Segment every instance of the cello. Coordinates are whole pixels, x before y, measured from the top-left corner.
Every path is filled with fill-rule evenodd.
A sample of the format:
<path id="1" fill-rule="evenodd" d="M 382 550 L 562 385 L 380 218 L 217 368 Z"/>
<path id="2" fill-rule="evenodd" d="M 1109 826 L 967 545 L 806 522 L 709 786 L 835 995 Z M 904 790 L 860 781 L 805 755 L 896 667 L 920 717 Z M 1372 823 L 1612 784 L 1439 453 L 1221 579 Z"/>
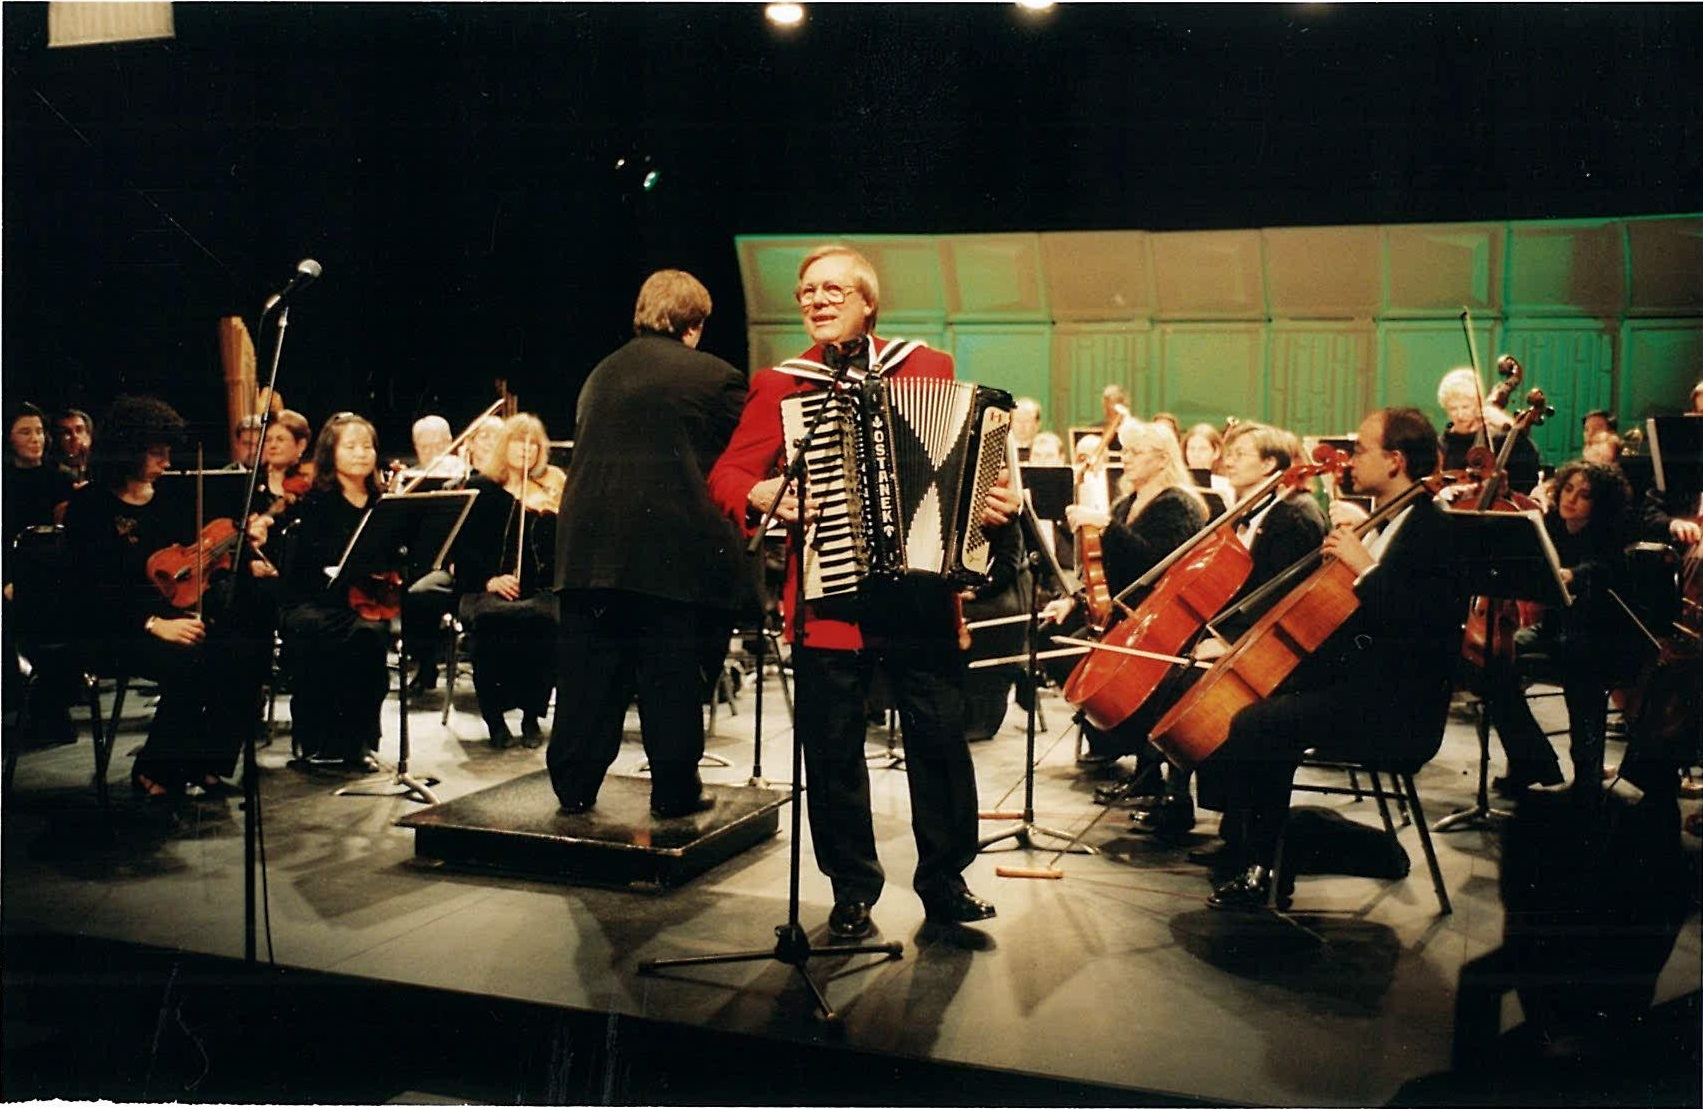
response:
<path id="1" fill-rule="evenodd" d="M 1306 566 L 1315 556 L 1322 559 L 1315 569 L 1279 600 L 1165 713 L 1154 727 L 1150 741 L 1177 767 L 1190 770 L 1223 745 L 1236 712 L 1269 696 L 1361 606 L 1354 589 L 1355 572 L 1338 559 L 1314 555 L 1297 565 Z M 1423 496 L 1432 496 L 1455 475 L 1437 472 L 1405 488 L 1352 530 L 1357 537 L 1393 519 Z M 1292 575 L 1288 570 L 1271 584 L 1287 583 Z M 1269 586 L 1243 602 L 1247 604 L 1268 592 Z"/>
<path id="2" fill-rule="evenodd" d="M 1117 601 L 1140 588 L 1153 590 L 1079 662 L 1062 689 L 1066 699 L 1083 710 L 1088 720 L 1101 730 L 1111 730 L 1131 718 L 1182 660 L 1177 657 L 1244 585 L 1252 569 L 1252 558 L 1236 533 L 1236 528 L 1273 498 L 1301 488 L 1321 473 L 1340 473 L 1349 461 L 1346 453 L 1321 446 L 1315 463 L 1299 463 L 1271 476 L 1242 501 L 1228 509 L 1112 600 Z"/>

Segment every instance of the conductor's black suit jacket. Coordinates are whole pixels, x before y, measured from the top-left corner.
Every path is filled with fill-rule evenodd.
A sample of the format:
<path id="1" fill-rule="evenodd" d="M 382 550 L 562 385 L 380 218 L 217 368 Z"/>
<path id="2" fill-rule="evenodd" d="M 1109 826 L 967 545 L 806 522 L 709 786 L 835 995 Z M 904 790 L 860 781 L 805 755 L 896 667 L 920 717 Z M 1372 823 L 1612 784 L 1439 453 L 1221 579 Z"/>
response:
<path id="1" fill-rule="evenodd" d="M 739 418 L 748 388 L 745 376 L 729 363 L 662 334 L 643 333 L 603 360 L 590 374 L 578 400 L 574 451 L 561 501 L 557 535 L 557 589 L 610 589 L 720 608 L 732 609 L 738 603 L 742 544 L 735 527 L 709 499 L 705 476 L 726 445 Z"/>

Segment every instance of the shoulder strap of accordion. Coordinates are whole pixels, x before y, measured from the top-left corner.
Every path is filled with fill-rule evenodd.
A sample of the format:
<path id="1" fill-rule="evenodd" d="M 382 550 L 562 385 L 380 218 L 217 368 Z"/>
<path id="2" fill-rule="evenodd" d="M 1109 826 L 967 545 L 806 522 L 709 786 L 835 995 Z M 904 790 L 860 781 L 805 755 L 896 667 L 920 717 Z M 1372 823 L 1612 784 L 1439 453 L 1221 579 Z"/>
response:
<path id="1" fill-rule="evenodd" d="M 824 364 L 802 358 L 792 358 L 777 364 L 772 368 L 781 373 L 797 378 L 826 384 L 834 380 L 834 372 Z M 855 378 L 861 379 L 862 373 L 854 370 L 851 375 Z"/>
<path id="2" fill-rule="evenodd" d="M 926 348 L 926 343 L 919 340 L 894 339 L 889 341 L 878 350 L 872 352 L 870 374 L 880 376 L 894 369 L 917 349 Z"/>

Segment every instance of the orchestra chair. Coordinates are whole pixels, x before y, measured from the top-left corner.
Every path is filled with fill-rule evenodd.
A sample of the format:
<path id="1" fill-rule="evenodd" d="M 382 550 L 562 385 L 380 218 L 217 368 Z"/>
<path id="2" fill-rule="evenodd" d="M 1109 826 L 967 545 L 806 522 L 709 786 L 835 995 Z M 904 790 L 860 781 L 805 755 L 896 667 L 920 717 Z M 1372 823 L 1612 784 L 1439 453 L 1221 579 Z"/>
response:
<path id="1" fill-rule="evenodd" d="M 1298 780 L 1291 786 L 1294 792 L 1374 798 L 1377 802 L 1384 834 L 1399 848 L 1399 828 L 1392 816 L 1390 801 L 1413 814 L 1411 823 L 1416 829 L 1439 906 L 1439 916 L 1452 914 L 1452 906 L 1414 780 L 1418 768 L 1410 759 L 1402 763 L 1327 757 L 1308 750 L 1299 766 L 1301 771 L 1337 772 L 1350 776 L 1349 786 Z M 1295 875 L 1285 870 L 1285 853 L 1288 822 L 1280 837 L 1274 867 L 1273 895 L 1278 909 L 1288 909 Z M 1358 781 L 1362 775 L 1369 784 L 1369 790 Z"/>
<path id="2" fill-rule="evenodd" d="M 90 671 L 83 671 L 81 678 L 89 711 L 93 760 L 92 784 L 103 813 L 110 811 L 110 797 L 107 778 L 113 749 L 129 684 L 128 675 L 109 675 L 116 688 L 110 720 L 103 717 L 100 702 L 100 683 L 103 678 Z M 13 743 L 6 752 L 4 763 L 4 792 L 10 793 L 20 752 L 19 746 Z"/>

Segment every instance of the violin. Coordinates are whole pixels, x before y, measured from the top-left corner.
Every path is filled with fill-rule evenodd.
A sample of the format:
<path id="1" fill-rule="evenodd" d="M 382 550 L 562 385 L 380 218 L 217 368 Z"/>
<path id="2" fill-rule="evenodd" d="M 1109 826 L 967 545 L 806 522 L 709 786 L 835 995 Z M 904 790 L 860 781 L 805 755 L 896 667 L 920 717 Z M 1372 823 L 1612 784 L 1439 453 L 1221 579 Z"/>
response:
<path id="1" fill-rule="evenodd" d="M 315 476 L 315 468 L 312 461 L 299 461 L 287 469 L 281 483 L 283 493 L 272 502 L 266 514 L 276 517 L 302 497 L 311 491 Z"/>
<path id="2" fill-rule="evenodd" d="M 218 518 L 205 525 L 196 543 L 176 544 L 157 550 L 146 562 L 146 571 L 150 580 L 174 608 L 191 609 L 199 603 L 206 588 L 209 576 L 216 571 L 228 571 L 233 568 L 235 555 L 243 540 L 243 534 L 230 518 Z"/>
<path id="3" fill-rule="evenodd" d="M 1176 665 L 1162 656 L 1176 657 L 1196 638 L 1203 626 L 1237 594 L 1253 569 L 1252 557 L 1236 533 L 1237 526 L 1273 498 L 1301 489 L 1322 473 L 1340 474 L 1350 460 L 1345 453 L 1323 445 L 1315 453 L 1318 462 L 1297 464 L 1270 477 L 1245 499 L 1223 513 L 1131 586 L 1131 591 L 1148 583 L 1157 583 L 1141 603 L 1103 637 L 1101 650 L 1091 650 L 1072 672 L 1062 691 L 1067 700 L 1078 706 L 1095 726 L 1107 731 L 1125 722 L 1152 696 Z"/>
<path id="4" fill-rule="evenodd" d="M 1104 627 L 1110 620 L 1113 610 L 1109 581 L 1104 566 L 1102 527 L 1083 523 L 1076 531 L 1075 546 L 1078 573 L 1082 586 L 1084 602 L 1093 625 Z M 1099 467 L 1107 457 L 1112 439 L 1129 413 L 1124 405 L 1116 405 L 1100 434 L 1100 440 L 1093 453 L 1076 470 L 1077 480 Z"/>
<path id="5" fill-rule="evenodd" d="M 369 575 L 366 579 L 351 583 L 348 589 L 348 598 L 350 606 L 362 619 L 385 622 L 395 619 L 401 615 L 402 577 L 399 571 L 389 570 Z"/>

